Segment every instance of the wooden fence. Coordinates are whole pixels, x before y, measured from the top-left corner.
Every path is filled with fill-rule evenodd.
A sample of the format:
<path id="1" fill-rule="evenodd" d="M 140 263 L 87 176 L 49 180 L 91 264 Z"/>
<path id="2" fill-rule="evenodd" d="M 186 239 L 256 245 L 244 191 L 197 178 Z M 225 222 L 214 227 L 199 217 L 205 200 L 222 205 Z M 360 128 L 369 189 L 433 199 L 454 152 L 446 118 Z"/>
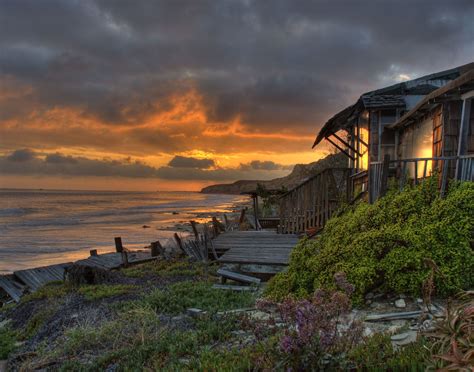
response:
<path id="1" fill-rule="evenodd" d="M 280 224 L 279 231 L 282 233 L 300 233 L 310 229 L 318 228 L 322 228 L 333 213 L 339 206 L 342 201 L 346 201 L 348 197 L 348 180 L 351 170 L 348 168 L 332 168 L 321 171 L 285 194 L 280 199 Z"/>
<path id="2" fill-rule="evenodd" d="M 369 169 L 369 202 L 373 203 L 379 198 L 383 196 L 387 190 L 389 178 L 395 178 L 398 183 L 399 190 L 403 190 L 406 185 L 416 185 L 422 180 L 436 173 L 440 174 L 439 183 L 440 194 L 443 196 L 446 190 L 449 180 L 454 178 L 463 181 L 474 181 L 474 155 L 443 157 L 421 158 L 390 160 L 388 154 L 382 162 L 371 162 Z"/>

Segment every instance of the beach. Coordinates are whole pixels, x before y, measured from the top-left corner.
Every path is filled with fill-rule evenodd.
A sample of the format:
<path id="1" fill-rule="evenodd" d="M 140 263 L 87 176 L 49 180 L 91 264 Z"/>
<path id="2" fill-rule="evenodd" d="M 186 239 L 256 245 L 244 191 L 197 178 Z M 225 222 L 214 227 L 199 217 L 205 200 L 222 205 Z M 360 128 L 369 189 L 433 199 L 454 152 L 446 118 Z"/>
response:
<path id="1" fill-rule="evenodd" d="M 158 239 L 164 245 L 170 244 L 170 240 L 175 232 L 185 235 L 189 232 L 189 221 L 194 220 L 198 222 L 208 221 L 212 216 L 231 213 L 247 202 L 247 196 L 204 194 L 193 192 L 122 192 L 46 190 L 5 190 L 0 190 L 0 275 L 17 270 L 77 260 L 88 257 L 90 249 L 97 249 L 99 253 L 114 251 L 114 237 L 121 236 L 125 247 L 131 249 L 142 249 Z"/>

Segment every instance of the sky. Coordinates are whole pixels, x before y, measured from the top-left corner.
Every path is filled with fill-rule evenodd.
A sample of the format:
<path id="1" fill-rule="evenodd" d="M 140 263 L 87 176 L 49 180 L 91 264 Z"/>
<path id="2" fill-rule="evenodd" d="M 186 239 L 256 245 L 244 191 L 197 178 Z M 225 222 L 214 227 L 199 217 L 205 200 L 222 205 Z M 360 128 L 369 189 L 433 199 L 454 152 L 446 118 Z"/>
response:
<path id="1" fill-rule="evenodd" d="M 179 0 L 148 1 L 98 0 L 0 0 L 0 187 L 129 190 L 197 190 L 206 185 L 245 179 L 270 179 L 288 174 L 295 164 L 316 161 L 334 150 L 326 143 L 311 149 L 315 135 L 328 118 L 354 101 L 364 92 L 412 78 L 474 61 L 474 0 L 325 1 Z"/>

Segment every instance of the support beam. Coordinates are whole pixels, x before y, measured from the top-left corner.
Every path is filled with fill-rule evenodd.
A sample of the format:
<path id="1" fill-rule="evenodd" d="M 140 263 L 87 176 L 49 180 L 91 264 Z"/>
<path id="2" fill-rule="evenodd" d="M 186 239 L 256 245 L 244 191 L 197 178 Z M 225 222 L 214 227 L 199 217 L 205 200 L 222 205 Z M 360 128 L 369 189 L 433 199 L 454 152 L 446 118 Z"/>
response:
<path id="1" fill-rule="evenodd" d="M 344 149 L 338 145 L 338 144 L 333 141 L 328 137 L 325 139 L 337 148 L 347 156 L 353 160 L 356 158 L 350 154 Z"/>
<path id="2" fill-rule="evenodd" d="M 352 146 L 336 134 L 334 132 L 332 135 L 346 146 L 356 153 L 359 155 L 357 156 L 361 156 L 363 155 L 359 152 Z"/>

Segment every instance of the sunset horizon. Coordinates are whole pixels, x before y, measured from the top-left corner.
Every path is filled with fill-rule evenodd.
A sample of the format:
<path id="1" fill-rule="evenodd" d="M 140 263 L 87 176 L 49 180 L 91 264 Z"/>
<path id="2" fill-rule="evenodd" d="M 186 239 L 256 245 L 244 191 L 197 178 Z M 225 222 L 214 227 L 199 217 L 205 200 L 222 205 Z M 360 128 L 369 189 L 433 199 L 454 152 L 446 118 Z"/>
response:
<path id="1" fill-rule="evenodd" d="M 3 2 L 0 19 L 2 57 L 0 64 L 0 187 L 139 190 L 180 190 L 197 191 L 211 184 L 232 182 L 240 179 L 267 180 L 288 175 L 294 165 L 317 161 L 333 151 L 332 145 L 326 142 L 312 150 L 313 137 L 329 118 L 355 100 L 364 92 L 470 62 L 474 48 L 470 33 L 472 26 L 461 2 L 449 7 L 440 2 L 428 10 L 429 16 L 420 17 L 421 7 L 404 16 L 405 28 L 396 32 L 385 31 L 399 21 L 390 8 L 397 9 L 396 1 L 382 6 L 346 4 L 342 13 L 340 4 L 298 5 L 282 1 L 281 8 L 252 2 L 159 2 L 154 4 L 96 1 L 72 2 Z M 439 53 L 438 46 L 443 45 L 450 53 Z M 424 48 L 411 47 L 410 43 L 423 44 Z M 267 18 L 267 14 L 275 14 L 274 22 Z M 417 35 L 413 41 L 405 35 Z M 373 14 L 379 19 L 370 23 Z M 463 27 L 453 28 L 454 21 Z"/>

